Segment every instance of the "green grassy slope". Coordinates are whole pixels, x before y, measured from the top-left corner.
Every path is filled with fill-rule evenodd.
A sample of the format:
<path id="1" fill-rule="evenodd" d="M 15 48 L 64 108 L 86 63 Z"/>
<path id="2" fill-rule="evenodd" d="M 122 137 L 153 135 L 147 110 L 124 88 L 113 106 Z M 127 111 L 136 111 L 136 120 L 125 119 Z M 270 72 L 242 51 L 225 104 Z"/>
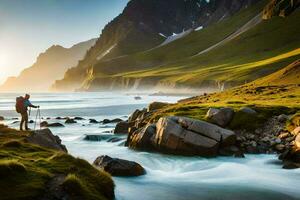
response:
<path id="1" fill-rule="evenodd" d="M 222 46 L 205 53 L 198 56 L 193 56 L 205 49 L 225 38 L 258 14 L 262 9 L 266 2 L 265 0 L 255 5 L 242 11 L 230 19 L 222 21 L 203 30 L 192 33 L 186 37 L 178 40 L 162 47 L 115 59 L 109 60 L 96 64 L 92 75 L 86 83 L 88 88 L 91 85 L 101 85 L 101 81 L 104 77 L 114 79 L 122 78 L 135 79 L 139 78 L 144 79 L 153 80 L 153 84 L 170 85 L 199 87 L 213 84 L 217 81 L 223 81 L 235 85 L 254 80 L 273 72 L 297 58 L 300 58 L 300 39 L 298 36 L 300 33 L 300 20 L 300 11 L 299 9 L 286 18 L 275 17 L 269 20 L 264 21 L 250 30 Z"/>
<path id="2" fill-rule="evenodd" d="M 42 199 L 42 197 L 51 193 L 59 193 L 59 190 L 55 191 L 51 190 L 51 183 L 55 182 L 55 177 L 62 177 L 61 183 L 64 191 L 71 199 L 96 199 L 100 200 L 109 199 L 113 199 L 114 184 L 110 176 L 106 173 L 95 168 L 86 161 L 81 159 L 72 157 L 68 154 L 45 148 L 25 142 L 24 139 L 28 134 L 27 132 L 20 132 L 0 124 L 0 191 L 2 200 L 15 199 L 21 200 L 24 199 Z"/>
<path id="3" fill-rule="evenodd" d="M 206 120 L 205 116 L 209 108 L 214 107 L 218 108 L 221 107 L 231 107 L 237 110 L 240 108 L 245 106 L 254 108 L 259 114 L 256 118 L 244 119 L 250 121 L 242 121 L 243 119 L 235 121 L 235 123 L 231 124 L 233 129 L 240 125 L 244 126 L 241 128 L 249 128 L 258 127 L 259 124 L 265 122 L 269 117 L 284 114 L 293 114 L 299 112 L 295 116 L 293 122 L 289 122 L 295 124 L 299 123 L 300 101 L 300 79 L 295 77 L 300 77 L 299 60 L 270 75 L 244 85 L 232 88 L 225 91 L 194 97 L 180 101 L 180 102 L 163 108 L 150 115 L 147 120 L 151 122 L 157 121 L 162 116 L 182 116 L 194 118 L 202 120 Z"/>

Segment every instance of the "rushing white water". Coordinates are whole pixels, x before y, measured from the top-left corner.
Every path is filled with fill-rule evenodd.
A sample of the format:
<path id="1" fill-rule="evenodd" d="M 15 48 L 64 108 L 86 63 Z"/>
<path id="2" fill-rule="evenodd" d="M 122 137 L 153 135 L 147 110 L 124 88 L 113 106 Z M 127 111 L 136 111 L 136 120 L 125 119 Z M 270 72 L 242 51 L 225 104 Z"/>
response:
<path id="1" fill-rule="evenodd" d="M 134 100 L 134 96 L 124 94 L 104 93 L 70 93 L 68 94 L 32 94 L 32 103 L 41 105 L 42 117 L 51 117 L 50 122 L 64 122 L 53 119 L 58 116 L 80 116 L 86 119 L 64 127 L 51 129 L 55 134 L 59 135 L 71 154 L 93 162 L 97 156 L 104 155 L 135 161 L 141 164 L 147 171 L 146 175 L 134 178 L 127 178 L 113 177 L 116 184 L 116 195 L 118 200 L 158 200 L 162 199 L 167 200 L 187 200 L 228 199 L 232 200 L 243 199 L 300 199 L 300 170 L 283 170 L 279 164 L 275 155 L 246 155 L 246 158 L 238 158 L 223 157 L 208 159 L 197 157 L 188 157 L 164 155 L 156 153 L 140 152 L 131 150 L 123 146 L 126 136 L 117 136 L 110 133 L 110 137 L 121 137 L 121 141 L 114 143 L 104 140 L 99 142 L 83 141 L 84 134 L 109 134 L 104 132 L 112 130 L 116 124 L 90 124 L 88 119 L 93 118 L 98 120 L 118 118 L 126 119 L 129 114 L 137 108 L 143 108 L 151 101 L 161 101 L 176 102 L 180 97 L 163 97 L 142 95 L 142 100 Z M 19 123 L 13 123 L 17 119 L 11 119 L 18 116 L 14 111 L 15 98 L 19 94 L 0 94 L 0 115 L 7 117 L 4 123 L 17 128 Z M 30 118 L 35 119 L 35 112 L 33 111 Z"/>

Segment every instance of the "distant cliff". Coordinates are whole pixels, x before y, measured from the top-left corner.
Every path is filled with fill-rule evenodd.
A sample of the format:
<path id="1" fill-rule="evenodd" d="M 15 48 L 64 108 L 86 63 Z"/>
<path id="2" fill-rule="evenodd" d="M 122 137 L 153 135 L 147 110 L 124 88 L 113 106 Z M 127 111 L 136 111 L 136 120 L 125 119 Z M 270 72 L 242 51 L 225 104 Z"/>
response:
<path id="1" fill-rule="evenodd" d="M 77 64 L 79 60 L 83 59 L 88 49 L 96 43 L 96 38 L 88 41 L 82 42 L 75 45 L 70 48 L 65 48 L 61 46 L 57 45 L 52 46 L 43 53 L 39 55 L 36 61 L 32 66 L 25 69 L 21 72 L 19 76 L 15 77 L 10 77 L 6 80 L 4 84 L 0 86 L 0 91 L 47 91 L 53 82 L 58 79 L 62 78 L 67 69 Z"/>

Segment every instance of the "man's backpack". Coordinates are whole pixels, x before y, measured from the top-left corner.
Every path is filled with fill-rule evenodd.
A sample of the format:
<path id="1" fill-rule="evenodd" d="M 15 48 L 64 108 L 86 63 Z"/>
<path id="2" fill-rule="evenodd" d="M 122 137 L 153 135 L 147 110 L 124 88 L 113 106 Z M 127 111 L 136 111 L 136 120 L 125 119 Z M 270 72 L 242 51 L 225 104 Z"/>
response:
<path id="1" fill-rule="evenodd" d="M 16 102 L 15 109 L 16 107 L 16 112 L 21 113 L 27 112 L 26 111 L 26 109 L 24 103 L 25 99 L 21 96 L 16 98 Z"/>

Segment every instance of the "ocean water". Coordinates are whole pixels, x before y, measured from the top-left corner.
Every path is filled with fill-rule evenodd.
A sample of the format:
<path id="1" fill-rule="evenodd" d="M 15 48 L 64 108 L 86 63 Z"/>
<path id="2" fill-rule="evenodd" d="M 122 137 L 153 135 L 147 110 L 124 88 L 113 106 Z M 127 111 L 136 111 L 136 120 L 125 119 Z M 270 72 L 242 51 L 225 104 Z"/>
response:
<path id="1" fill-rule="evenodd" d="M 183 97 L 153 96 L 141 95 L 142 100 L 135 100 L 133 95 L 129 95 L 125 93 L 66 93 L 62 94 L 49 93 L 45 94 L 32 94 L 31 100 L 33 104 L 41 105 L 41 114 L 43 118 L 52 117 L 48 122 L 64 122 L 53 118 L 55 117 L 76 116 L 84 117 L 85 119 L 61 128 L 51 128 L 53 133 L 59 135 L 71 154 L 85 159 L 92 163 L 98 156 L 103 155 L 136 161 L 146 169 L 147 175 L 133 178 L 127 178 L 113 177 L 116 184 L 116 199 L 121 200 L 210 200 L 237 200 L 252 199 L 259 200 L 300 199 L 300 170 L 283 170 L 275 155 L 246 155 L 246 158 L 236 158 L 226 157 L 210 158 L 174 156 L 153 153 L 133 151 L 123 146 L 127 136 L 117 136 L 107 132 L 114 129 L 115 124 L 90 124 L 88 119 L 92 118 L 98 120 L 120 118 L 125 119 L 137 108 L 141 109 L 151 102 L 156 101 L 175 102 Z M 0 116 L 6 116 L 5 123 L 13 127 L 18 127 L 18 114 L 14 112 L 15 97 L 21 94 L 5 93 L 0 94 Z M 113 143 L 106 140 L 98 142 L 84 141 L 83 139 L 86 134 L 108 135 L 108 137 L 118 137 L 122 139 L 118 142 Z M 35 120 L 36 112 L 32 110 L 30 118 Z M 34 124 L 29 124 L 32 129 Z"/>

